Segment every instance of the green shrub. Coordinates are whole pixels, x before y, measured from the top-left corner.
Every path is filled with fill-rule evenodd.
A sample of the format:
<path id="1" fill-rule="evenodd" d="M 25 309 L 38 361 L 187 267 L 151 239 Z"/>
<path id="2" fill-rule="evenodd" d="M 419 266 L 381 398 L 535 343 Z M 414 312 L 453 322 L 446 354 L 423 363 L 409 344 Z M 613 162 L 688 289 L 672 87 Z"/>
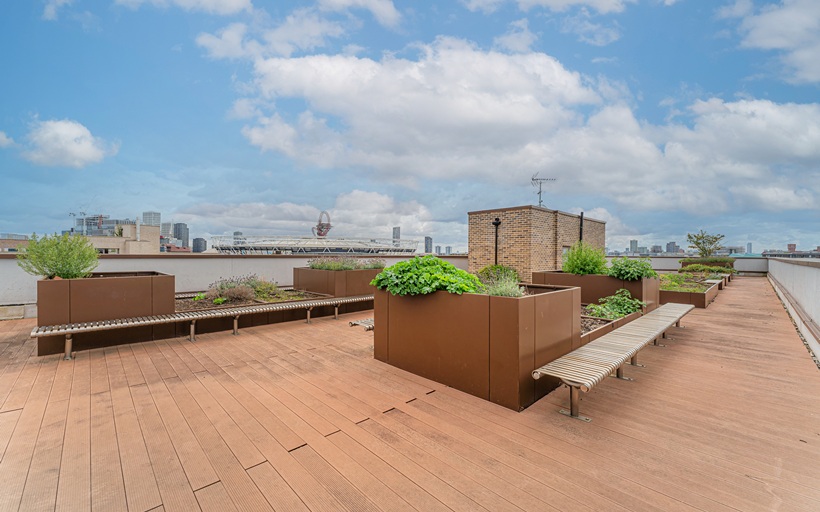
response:
<path id="1" fill-rule="evenodd" d="M 599 274 L 607 274 L 606 262 L 606 258 L 603 250 L 594 247 L 582 241 L 579 241 L 571 247 L 569 251 L 564 256 L 562 271 L 578 275 Z"/>
<path id="2" fill-rule="evenodd" d="M 490 265 L 485 267 L 478 272 L 477 276 L 482 283 L 487 284 L 488 282 L 495 281 L 499 279 L 507 279 L 515 281 L 516 284 L 520 282 L 520 278 L 516 270 L 510 267 L 502 265 Z"/>
<path id="3" fill-rule="evenodd" d="M 609 275 L 618 279 L 629 281 L 636 281 L 642 278 L 650 278 L 659 276 L 651 267 L 651 262 L 648 258 L 633 259 L 625 257 L 613 259 L 610 267 L 608 271 Z"/>
<path id="4" fill-rule="evenodd" d="M 222 297 L 230 301 L 241 301 L 252 300 L 257 296 L 253 288 L 247 285 L 240 285 L 235 287 L 228 289 L 224 291 Z"/>
<path id="5" fill-rule="evenodd" d="M 215 305 L 220 305 L 225 303 L 226 301 L 227 303 L 227 299 L 223 297 L 218 297 L 212 300 Z"/>
<path id="6" fill-rule="evenodd" d="M 705 292 L 708 287 L 700 282 L 695 274 L 687 272 L 673 274 L 662 274 L 660 277 L 660 290 L 669 291 L 695 292 L 700 293 Z"/>
<path id="7" fill-rule="evenodd" d="M 616 319 L 621 318 L 635 312 L 640 311 L 647 304 L 639 299 L 632 298 L 631 294 L 625 289 L 619 289 L 615 294 L 610 296 L 601 298 L 598 304 L 591 304 L 586 307 L 591 312 L 593 316 L 610 319 Z"/>
<path id="8" fill-rule="evenodd" d="M 395 295 L 420 295 L 427 294 L 442 290 L 457 294 L 468 293 L 475 293 L 483 290 L 483 286 L 477 277 L 457 268 L 451 264 L 432 255 L 427 255 L 398 263 L 386 268 L 373 279 L 371 284 L 379 289 L 386 290 Z"/>
<path id="9" fill-rule="evenodd" d="M 281 293 L 276 283 L 259 278 L 256 273 L 228 278 L 221 278 L 215 282 L 210 284 L 208 290 L 205 295 L 210 300 L 217 298 L 225 298 L 231 300 L 249 300 L 253 299 L 268 300 L 279 297 Z"/>
<path id="10" fill-rule="evenodd" d="M 202 300 L 206 298 L 206 294 L 204 293 L 198 293 L 191 299 L 194 301 L 198 301 Z"/>
<path id="11" fill-rule="evenodd" d="M 729 274 L 736 273 L 736 269 L 720 266 L 713 266 L 701 264 L 690 264 L 683 267 L 678 272 L 696 272 L 712 274 Z"/>
<path id="12" fill-rule="evenodd" d="M 339 271 L 344 270 L 381 269 L 385 268 L 385 261 L 381 259 L 363 259 L 346 256 L 322 256 L 308 261 L 309 268 L 314 269 Z"/>
<path id="13" fill-rule="evenodd" d="M 732 269 L 736 258 L 726 257 L 710 256 L 712 257 L 685 258 L 678 261 L 683 265 L 693 264 L 716 265 L 725 266 Z"/>
<path id="14" fill-rule="evenodd" d="M 40 238 L 33 234 L 26 249 L 17 255 L 17 263 L 25 272 L 50 279 L 56 277 L 70 279 L 87 277 L 98 266 L 98 253 L 88 238 L 83 236 L 57 235 L 46 235 Z"/>

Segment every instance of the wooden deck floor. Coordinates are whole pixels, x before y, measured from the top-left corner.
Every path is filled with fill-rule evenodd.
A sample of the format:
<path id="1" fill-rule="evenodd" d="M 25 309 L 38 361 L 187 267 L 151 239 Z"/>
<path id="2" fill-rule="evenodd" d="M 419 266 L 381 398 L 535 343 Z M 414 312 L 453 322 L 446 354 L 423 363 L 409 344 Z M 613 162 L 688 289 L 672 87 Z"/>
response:
<path id="1" fill-rule="evenodd" d="M 231 510 L 393 510 L 742 511 L 820 511 L 820 375 L 765 278 L 738 278 L 707 309 L 690 312 L 664 348 L 650 346 L 640 354 L 646 368 L 626 368 L 634 383 L 610 379 L 582 398 L 580 411 L 594 420 L 587 424 L 556 413 L 568 403 L 568 391 L 560 388 L 524 412 L 515 413 L 372 360 L 372 335 L 346 322 L 369 315 L 359 313 L 340 320 L 325 319 L 244 329 L 237 338 L 226 332 L 199 336 L 195 343 L 180 339 L 80 352 L 72 362 L 56 356 L 34 357 L 30 320 L 0 322 L 0 511 Z"/>

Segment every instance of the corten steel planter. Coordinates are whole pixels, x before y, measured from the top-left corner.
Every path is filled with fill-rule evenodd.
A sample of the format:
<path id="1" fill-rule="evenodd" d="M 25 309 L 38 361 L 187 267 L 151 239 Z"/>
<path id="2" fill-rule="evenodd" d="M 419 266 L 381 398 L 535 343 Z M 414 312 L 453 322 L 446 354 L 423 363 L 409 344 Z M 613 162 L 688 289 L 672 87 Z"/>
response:
<path id="1" fill-rule="evenodd" d="M 573 286 L 581 288 L 581 299 L 583 303 L 597 303 L 601 298 L 613 295 L 620 289 L 627 289 L 633 297 L 639 299 L 647 304 L 643 311 L 648 313 L 659 307 L 659 290 L 660 282 L 659 278 L 643 278 L 637 281 L 627 281 L 604 275 L 579 275 L 557 271 L 534 271 L 531 276 L 534 284 L 544 284 L 564 286 Z"/>
<path id="2" fill-rule="evenodd" d="M 384 362 L 517 411 L 525 408 L 557 387 L 558 380 L 543 379 L 536 381 L 531 376 L 532 371 L 580 346 L 580 290 L 576 288 L 530 285 L 527 290 L 532 294 L 521 298 L 498 297 L 478 294 L 457 295 L 441 292 L 420 296 L 396 296 L 377 289 L 375 296 L 374 357 Z"/>
<path id="3" fill-rule="evenodd" d="M 108 273 L 94 273 L 91 277 L 79 279 L 40 280 L 37 284 L 38 326 L 109 320 L 152 315 L 173 314 L 175 310 L 174 296 L 175 292 L 175 276 L 152 272 L 112 272 Z M 80 350 L 101 346 L 151 340 L 174 336 L 174 325 L 159 325 L 129 328 L 112 331 L 81 333 L 74 335 L 74 348 Z M 38 337 L 38 356 L 64 352 L 65 336 Z"/>
<path id="4" fill-rule="evenodd" d="M 667 291 L 662 289 L 660 292 L 661 304 L 672 303 L 691 304 L 698 308 L 706 308 L 717 297 L 718 291 L 718 286 L 716 283 L 704 292 Z"/>
<path id="5" fill-rule="evenodd" d="M 293 289 L 328 295 L 334 297 L 345 297 L 372 294 L 376 288 L 369 284 L 383 269 L 343 270 L 324 270 L 299 267 L 293 269 Z M 341 314 L 373 308 L 369 302 L 342 305 L 339 310 Z"/>

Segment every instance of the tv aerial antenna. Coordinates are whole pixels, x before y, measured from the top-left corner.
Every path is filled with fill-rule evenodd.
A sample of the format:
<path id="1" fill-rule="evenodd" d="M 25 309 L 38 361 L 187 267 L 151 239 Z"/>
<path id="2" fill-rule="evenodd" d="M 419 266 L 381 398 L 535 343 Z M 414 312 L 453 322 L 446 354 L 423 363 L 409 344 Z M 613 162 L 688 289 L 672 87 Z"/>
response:
<path id="1" fill-rule="evenodd" d="M 531 184 L 539 189 L 537 193 L 538 197 L 538 206 L 543 208 L 542 193 L 542 189 L 543 183 L 548 182 L 552 182 L 556 181 L 556 178 L 539 178 L 537 173 L 531 178 Z"/>

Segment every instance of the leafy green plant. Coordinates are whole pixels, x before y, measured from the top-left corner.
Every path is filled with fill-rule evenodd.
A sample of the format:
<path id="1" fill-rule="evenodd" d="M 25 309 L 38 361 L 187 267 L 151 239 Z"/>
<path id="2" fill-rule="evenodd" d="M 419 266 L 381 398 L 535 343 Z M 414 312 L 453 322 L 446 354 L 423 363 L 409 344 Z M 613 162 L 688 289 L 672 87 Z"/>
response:
<path id="1" fill-rule="evenodd" d="M 520 278 L 516 270 L 510 267 L 503 265 L 489 265 L 480 270 L 477 274 L 477 276 L 482 283 L 487 284 L 488 282 L 507 278 L 516 282 L 516 284 L 520 282 Z"/>
<path id="2" fill-rule="evenodd" d="M 564 257 L 562 271 L 578 275 L 599 274 L 607 274 L 606 262 L 606 258 L 603 250 L 592 246 L 582 241 L 579 241 L 571 247 Z"/>
<path id="3" fill-rule="evenodd" d="M 616 319 L 621 318 L 635 312 L 640 311 L 647 304 L 639 299 L 632 298 L 631 294 L 625 289 L 620 289 L 613 295 L 599 299 L 599 304 L 591 304 L 587 306 L 587 310 L 592 313 L 593 316 L 610 319 Z"/>
<path id="4" fill-rule="evenodd" d="M 684 266 L 692 264 L 702 264 L 714 266 L 722 266 L 728 268 L 732 268 L 736 258 L 726 257 L 720 257 L 712 256 L 705 258 L 685 258 L 678 261 Z"/>
<path id="5" fill-rule="evenodd" d="M 427 294 L 442 290 L 457 294 L 468 293 L 474 293 L 482 291 L 484 287 L 476 276 L 457 268 L 453 265 L 432 255 L 426 255 L 397 263 L 385 269 L 372 280 L 371 284 L 379 289 L 386 290 L 395 295 L 420 295 Z"/>
<path id="6" fill-rule="evenodd" d="M 650 278 L 659 276 L 651 267 L 651 261 L 647 258 L 633 259 L 625 257 L 613 259 L 610 267 L 608 271 L 609 275 L 618 279 L 630 281 L 636 281 L 642 278 Z"/>
<path id="7" fill-rule="evenodd" d="M 690 264 L 686 266 L 681 268 L 678 272 L 696 272 L 712 274 L 731 274 L 736 273 L 736 269 L 732 268 L 720 266 L 713 266 L 701 264 Z"/>
<path id="8" fill-rule="evenodd" d="M 697 250 L 699 256 L 703 258 L 710 257 L 718 250 L 722 248 L 720 242 L 726 237 L 722 234 L 710 235 L 701 229 L 698 233 L 693 234 L 691 233 L 687 234 L 687 240 L 690 244 L 689 247 Z"/>
<path id="9" fill-rule="evenodd" d="M 192 299 L 194 301 L 200 301 L 205 299 L 206 298 L 206 294 L 203 292 L 204 293 L 199 293 L 195 295 Z"/>
<path id="10" fill-rule="evenodd" d="M 26 273 L 51 279 L 55 277 L 70 279 L 87 277 L 98 266 L 98 253 L 88 238 L 83 236 L 57 235 L 46 235 L 40 238 L 33 234 L 26 249 L 17 255 L 17 263 Z"/>
<path id="11" fill-rule="evenodd" d="M 282 297 L 282 293 L 275 282 L 271 282 L 260 278 L 255 274 L 249 274 L 228 278 L 221 278 L 210 284 L 205 296 L 211 300 L 218 298 L 224 298 L 228 300 L 250 300 L 255 298 L 262 300 L 269 300 Z"/>
<path id="12" fill-rule="evenodd" d="M 322 256 L 308 261 L 308 265 L 310 269 L 331 270 L 335 271 L 346 270 L 379 269 L 385 268 L 385 261 L 381 259 L 363 259 L 345 256 Z"/>
<path id="13" fill-rule="evenodd" d="M 673 291 L 694 292 L 701 293 L 706 291 L 709 287 L 702 283 L 702 279 L 695 274 L 687 272 L 673 274 L 662 274 L 660 277 L 660 289 L 666 291 Z"/>
<path id="14" fill-rule="evenodd" d="M 215 305 L 220 305 L 225 303 L 229 299 L 227 299 L 224 297 L 218 297 L 212 300 Z"/>

